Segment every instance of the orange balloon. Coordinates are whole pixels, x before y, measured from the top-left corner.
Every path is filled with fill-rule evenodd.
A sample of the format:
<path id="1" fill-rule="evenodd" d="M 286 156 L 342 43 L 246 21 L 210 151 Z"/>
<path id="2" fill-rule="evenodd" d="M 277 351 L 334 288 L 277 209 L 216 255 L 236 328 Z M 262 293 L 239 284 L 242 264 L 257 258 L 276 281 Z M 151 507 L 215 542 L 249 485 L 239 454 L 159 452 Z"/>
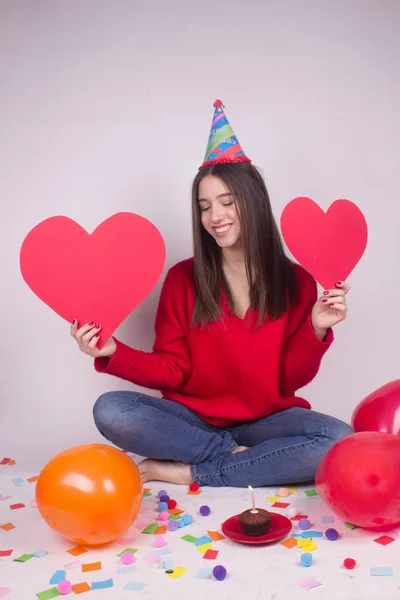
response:
<path id="1" fill-rule="evenodd" d="M 49 461 L 40 474 L 36 488 L 36 501 L 40 514 L 50 527 L 66 538 L 82 545 L 91 546 L 103 545 L 117 538 L 130 527 L 137 515 L 142 501 L 143 491 L 140 473 L 134 462 L 121 451 L 106 445 L 94 444 L 74 447 L 59 454 Z"/>

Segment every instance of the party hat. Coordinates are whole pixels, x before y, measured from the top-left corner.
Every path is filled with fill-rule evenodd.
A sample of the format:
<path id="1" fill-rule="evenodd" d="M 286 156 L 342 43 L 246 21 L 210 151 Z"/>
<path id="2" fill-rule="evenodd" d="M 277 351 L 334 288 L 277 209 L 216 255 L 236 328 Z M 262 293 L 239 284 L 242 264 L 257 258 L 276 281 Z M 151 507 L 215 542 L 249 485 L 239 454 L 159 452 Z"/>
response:
<path id="1" fill-rule="evenodd" d="M 221 100 L 217 100 L 213 103 L 215 109 L 210 133 L 204 161 L 200 168 L 213 164 L 222 163 L 252 162 L 245 154 L 223 110 L 225 107 Z"/>

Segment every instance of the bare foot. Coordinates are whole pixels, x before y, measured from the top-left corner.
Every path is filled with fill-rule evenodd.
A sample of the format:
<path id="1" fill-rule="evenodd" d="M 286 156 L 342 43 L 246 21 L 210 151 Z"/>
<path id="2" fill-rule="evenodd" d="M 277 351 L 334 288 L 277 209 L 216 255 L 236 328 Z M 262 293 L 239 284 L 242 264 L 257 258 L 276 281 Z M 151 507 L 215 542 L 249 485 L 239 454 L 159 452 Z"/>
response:
<path id="1" fill-rule="evenodd" d="M 232 452 L 232 453 L 236 453 L 241 452 L 248 449 L 248 447 L 244 446 L 237 446 Z"/>
<path id="2" fill-rule="evenodd" d="M 160 481 L 178 484 L 190 484 L 192 481 L 190 470 L 190 465 L 181 462 L 157 460 L 153 459 L 145 459 L 138 465 L 141 475 L 143 483 L 151 481 Z"/>

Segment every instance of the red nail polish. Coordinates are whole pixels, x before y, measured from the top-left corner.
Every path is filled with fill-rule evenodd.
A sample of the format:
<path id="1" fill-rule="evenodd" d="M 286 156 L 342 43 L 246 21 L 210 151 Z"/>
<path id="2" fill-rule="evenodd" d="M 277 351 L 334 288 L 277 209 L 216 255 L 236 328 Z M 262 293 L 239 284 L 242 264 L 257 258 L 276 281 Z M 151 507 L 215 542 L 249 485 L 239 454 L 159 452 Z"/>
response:
<path id="1" fill-rule="evenodd" d="M 329 301 L 327 299 L 323 299 L 322 301 L 323 303 L 327 303 Z"/>
<path id="2" fill-rule="evenodd" d="M 95 328 L 96 330 L 100 329 L 101 326 L 100 325 L 96 325 Z"/>
<path id="3" fill-rule="evenodd" d="M 91 323 L 87 323 L 89 324 L 87 325 L 91 327 L 95 325 L 94 324 L 93 322 L 89 322 Z"/>
<path id="4" fill-rule="evenodd" d="M 72 324 L 73 326 L 75 323 L 75 319 L 73 319 Z"/>
<path id="5" fill-rule="evenodd" d="M 324 291 L 323 294 L 325 295 L 329 295 L 329 291 Z"/>
<path id="6" fill-rule="evenodd" d="M 336 281 L 336 286 L 340 286 L 343 284 L 341 283 L 343 282 L 339 281 L 337 283 Z"/>

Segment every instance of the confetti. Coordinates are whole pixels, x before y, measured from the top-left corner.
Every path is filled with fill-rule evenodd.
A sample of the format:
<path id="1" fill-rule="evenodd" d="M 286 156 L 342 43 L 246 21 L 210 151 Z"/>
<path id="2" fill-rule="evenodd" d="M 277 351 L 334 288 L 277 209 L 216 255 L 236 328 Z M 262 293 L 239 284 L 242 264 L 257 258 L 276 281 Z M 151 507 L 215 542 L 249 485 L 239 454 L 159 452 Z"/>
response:
<path id="1" fill-rule="evenodd" d="M 267 500 L 272 504 L 276 502 L 280 502 L 280 498 L 277 496 L 269 496 L 271 497 L 267 497 Z"/>
<path id="2" fill-rule="evenodd" d="M 171 561 L 173 560 L 164 560 L 162 563 L 162 568 L 166 570 L 173 570 L 174 568 L 174 563 Z"/>
<path id="3" fill-rule="evenodd" d="M 207 531 L 208 536 L 215 542 L 220 540 L 225 539 L 225 536 L 216 531 Z"/>
<path id="4" fill-rule="evenodd" d="M 304 518 L 305 519 L 309 518 L 308 517 L 308 515 L 298 514 L 290 518 L 290 520 L 294 521 L 298 521 Z"/>
<path id="5" fill-rule="evenodd" d="M 147 587 L 147 583 L 135 582 L 131 581 L 133 582 L 130 582 L 123 587 L 124 590 L 131 591 L 142 591 Z"/>
<path id="6" fill-rule="evenodd" d="M 307 497 L 311 497 L 318 496 L 318 492 L 314 489 L 310 489 L 312 490 L 305 490 L 304 494 L 305 493 Z"/>
<path id="7" fill-rule="evenodd" d="M 212 542 L 212 538 L 211 538 L 207 536 L 202 536 L 196 540 L 195 545 L 198 546 Z"/>
<path id="8" fill-rule="evenodd" d="M 12 499 L 12 496 L 0 496 L 0 501 L 3 501 Z"/>
<path id="9" fill-rule="evenodd" d="M 318 546 L 312 541 L 307 545 L 302 547 L 302 550 L 307 553 L 318 549 Z"/>
<path id="10" fill-rule="evenodd" d="M 181 539 L 185 541 L 190 543 L 194 543 L 196 542 L 198 538 L 195 537 L 188 534 L 181 537 Z"/>
<path id="11" fill-rule="evenodd" d="M 197 546 L 197 551 L 198 549 L 199 554 L 203 555 L 208 551 L 206 550 L 212 549 L 212 544 L 208 543 L 207 544 L 203 544 L 199 546 Z"/>
<path id="12" fill-rule="evenodd" d="M 121 557 L 125 552 L 131 552 L 133 554 L 137 552 L 138 551 L 137 549 L 128 547 L 129 548 L 126 548 L 119 553 L 118 552 L 117 557 Z"/>
<path id="13" fill-rule="evenodd" d="M 77 546 L 73 548 L 66 551 L 68 552 L 68 553 L 74 556 L 78 556 L 88 552 L 86 549 L 81 546 Z"/>
<path id="14" fill-rule="evenodd" d="M 174 520 L 172 521 L 176 520 L 174 521 L 181 519 L 181 515 L 179 514 L 170 514 L 168 518 L 169 521 Z"/>
<path id="15" fill-rule="evenodd" d="M 168 513 L 172 515 L 180 515 L 184 513 L 184 511 L 178 508 L 173 508 L 168 510 Z"/>
<path id="16" fill-rule="evenodd" d="M 19 486 L 23 484 L 25 480 L 23 478 L 19 477 L 12 479 L 12 482 L 17 486 Z"/>
<path id="17" fill-rule="evenodd" d="M 47 551 L 43 549 L 38 549 L 32 553 L 34 557 L 38 558 L 42 558 L 47 555 Z"/>
<path id="18" fill-rule="evenodd" d="M 356 525 L 348 522 L 344 522 L 344 524 L 348 529 L 353 530 L 358 528 L 360 527 Z"/>
<path id="19" fill-rule="evenodd" d="M 322 523 L 331 524 L 329 523 L 334 523 L 334 516 L 328 515 L 323 515 L 321 519 Z"/>
<path id="20" fill-rule="evenodd" d="M 81 565 L 81 568 L 82 572 L 88 572 L 97 570 L 101 570 L 102 566 L 101 560 L 93 563 L 85 563 Z"/>
<path id="21" fill-rule="evenodd" d="M 113 580 L 111 577 L 110 579 L 101 581 L 93 582 L 91 584 L 91 588 L 92 590 L 101 589 L 112 588 L 114 585 Z"/>
<path id="22" fill-rule="evenodd" d="M 307 591 L 311 589 L 319 586 L 322 585 L 318 580 L 312 577 L 308 578 L 306 578 L 299 581 L 298 584 L 302 588 Z"/>
<path id="23" fill-rule="evenodd" d="M 19 557 L 14 559 L 14 562 L 26 562 L 34 557 L 33 556 L 32 554 L 24 554 Z"/>
<path id="24" fill-rule="evenodd" d="M 15 526 L 11 523 L 7 523 L 2 525 L 1 524 L 0 528 L 4 530 L 5 531 L 9 531 L 15 529 Z"/>
<path id="25" fill-rule="evenodd" d="M 117 574 L 121 574 L 130 573 L 136 570 L 136 565 L 129 565 L 125 566 L 119 567 L 117 569 Z"/>
<path id="26" fill-rule="evenodd" d="M 0 461 L 0 465 L 7 465 L 11 459 L 12 458 L 4 458 Z"/>
<path id="27" fill-rule="evenodd" d="M 293 538 L 295 537 L 290 537 L 289 539 L 282 542 L 281 541 L 281 545 L 285 546 L 286 548 L 291 549 L 295 547 L 297 547 L 297 543 L 296 539 Z"/>
<path id="28" fill-rule="evenodd" d="M 167 526 L 165 525 L 161 525 L 163 526 L 159 526 L 157 530 L 155 531 L 155 535 L 162 535 L 166 533 L 167 531 Z"/>
<path id="29" fill-rule="evenodd" d="M 66 571 L 64 570 L 57 570 L 51 578 L 49 582 L 50 585 L 56 585 L 62 581 L 66 579 Z"/>
<path id="30" fill-rule="evenodd" d="M 143 558 L 148 564 L 153 565 L 159 562 L 160 562 L 160 558 L 151 554 L 149 554 L 143 557 Z"/>
<path id="31" fill-rule="evenodd" d="M 156 555 L 157 556 L 163 556 L 171 553 L 171 550 L 168 548 L 166 547 L 161 549 L 153 551 L 152 554 Z"/>
<path id="32" fill-rule="evenodd" d="M 83 583 L 80 583 L 72 585 L 72 590 L 73 590 L 75 594 L 77 594 L 85 592 L 92 590 L 91 589 L 90 585 L 86 582 L 81 582 Z"/>
<path id="33" fill-rule="evenodd" d="M 0 598 L 2 598 L 6 595 L 11 591 L 11 588 L 0 586 Z"/>
<path id="34" fill-rule="evenodd" d="M 373 541 L 382 545 L 385 546 L 395 541 L 395 538 L 385 535 L 383 535 L 378 538 L 374 539 Z"/>
<path id="35" fill-rule="evenodd" d="M 13 551 L 12 549 L 10 550 L 4 550 L 0 551 L 0 557 L 6 557 L 11 556 L 11 555 Z"/>
<path id="36" fill-rule="evenodd" d="M 159 527 L 157 523 L 155 523 L 148 525 L 146 528 L 141 531 L 142 534 L 155 534 L 158 528 Z"/>
<path id="37" fill-rule="evenodd" d="M 323 537 L 323 532 L 315 531 L 311 530 L 307 530 L 302 533 L 302 537 L 315 538 L 319 537 Z"/>
<path id="38" fill-rule="evenodd" d="M 374 576 L 393 576 L 393 571 L 392 567 L 372 567 L 371 570 L 371 575 Z"/>
<path id="39" fill-rule="evenodd" d="M 117 544 L 125 546 L 129 546 L 131 543 L 132 545 L 135 540 L 135 538 L 131 537 L 127 537 L 123 538 L 121 536 L 116 542 Z"/>
<path id="40" fill-rule="evenodd" d="M 24 508 L 25 506 L 25 504 L 21 503 L 18 503 L 10 505 L 10 509 L 12 510 L 21 509 L 19 508 Z"/>
<path id="41" fill-rule="evenodd" d="M 203 556 L 204 559 L 208 559 L 215 560 L 218 555 L 219 551 L 217 550 L 212 549 L 208 549 Z"/>
<path id="42" fill-rule="evenodd" d="M 272 505 L 273 508 L 287 508 L 290 504 L 291 503 L 281 502 L 277 501 L 279 502 L 274 502 Z"/>
<path id="43" fill-rule="evenodd" d="M 200 489 L 196 491 L 190 491 L 190 489 L 187 493 L 187 495 L 198 495 L 202 493 Z"/>
<path id="44" fill-rule="evenodd" d="M 40 476 L 34 476 L 29 478 L 28 477 L 27 482 L 32 483 L 38 481 L 39 477 Z"/>
<path id="45" fill-rule="evenodd" d="M 181 576 L 187 572 L 187 569 L 179 566 L 174 569 L 173 573 L 166 573 L 167 577 L 172 578 L 170 579 L 175 579 Z"/>
<path id="46" fill-rule="evenodd" d="M 304 538 L 302 537 L 297 539 L 297 544 L 299 548 L 303 548 L 305 546 L 309 545 L 311 542 L 311 538 Z"/>
<path id="47" fill-rule="evenodd" d="M 57 597 L 61 595 L 57 590 L 56 587 L 54 587 L 47 590 L 37 593 L 36 595 L 39 600 L 49 600 L 53 598 Z"/>
<path id="48" fill-rule="evenodd" d="M 16 464 L 16 461 L 12 459 L 10 461 L 9 459 L 8 466 L 12 466 Z"/>
<path id="49" fill-rule="evenodd" d="M 211 579 L 212 573 L 212 569 L 210 568 L 200 568 L 197 573 L 196 575 L 196 579 Z"/>

